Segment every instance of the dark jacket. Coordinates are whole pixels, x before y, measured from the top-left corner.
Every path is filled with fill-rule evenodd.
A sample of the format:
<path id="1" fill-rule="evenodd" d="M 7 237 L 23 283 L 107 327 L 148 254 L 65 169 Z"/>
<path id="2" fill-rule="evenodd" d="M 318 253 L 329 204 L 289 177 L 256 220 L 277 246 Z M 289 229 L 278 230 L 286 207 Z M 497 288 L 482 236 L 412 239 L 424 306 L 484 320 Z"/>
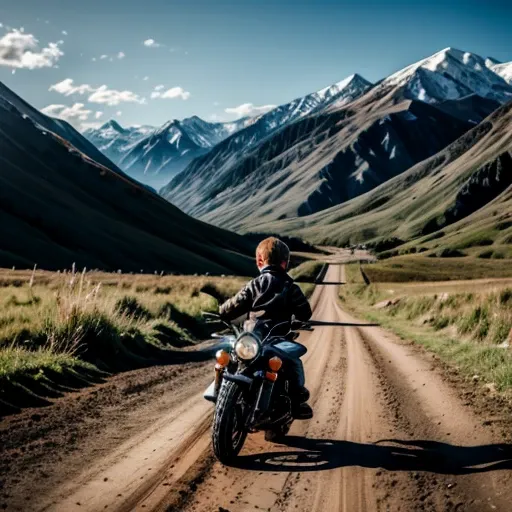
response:
<path id="1" fill-rule="evenodd" d="M 280 266 L 267 266 L 261 270 L 260 275 L 245 286 L 233 297 L 220 306 L 219 312 L 222 317 L 229 321 L 245 315 L 247 320 L 246 329 L 251 330 L 256 329 L 262 333 L 268 332 L 274 326 L 282 322 L 290 322 L 293 316 L 300 321 L 306 321 L 311 318 L 312 312 L 308 301 L 297 284 L 293 280 Z M 279 329 L 279 334 L 289 331 L 289 325 Z"/>

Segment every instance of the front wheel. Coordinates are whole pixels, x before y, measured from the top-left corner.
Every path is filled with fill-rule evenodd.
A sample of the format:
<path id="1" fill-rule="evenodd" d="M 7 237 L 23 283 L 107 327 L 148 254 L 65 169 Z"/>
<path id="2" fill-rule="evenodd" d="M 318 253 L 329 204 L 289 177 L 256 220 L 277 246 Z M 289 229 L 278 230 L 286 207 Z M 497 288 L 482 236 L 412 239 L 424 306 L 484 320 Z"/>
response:
<path id="1" fill-rule="evenodd" d="M 238 454 L 241 450 L 245 441 L 248 432 L 245 425 L 245 411 L 247 407 L 243 400 L 243 389 L 235 382 L 224 381 L 221 387 L 217 401 L 213 422 L 212 437 L 213 450 L 215 455 L 220 462 L 226 464 L 232 461 Z"/>

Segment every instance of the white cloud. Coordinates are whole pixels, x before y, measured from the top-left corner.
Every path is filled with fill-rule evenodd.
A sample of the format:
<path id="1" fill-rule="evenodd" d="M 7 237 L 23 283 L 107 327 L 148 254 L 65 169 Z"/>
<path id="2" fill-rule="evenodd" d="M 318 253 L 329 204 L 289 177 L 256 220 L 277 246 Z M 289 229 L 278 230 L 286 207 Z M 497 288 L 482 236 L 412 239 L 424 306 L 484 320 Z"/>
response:
<path id="1" fill-rule="evenodd" d="M 178 86 L 171 88 L 166 91 L 162 92 L 162 86 L 157 86 L 151 94 L 151 98 L 154 99 L 158 98 L 165 99 L 174 99 L 179 98 L 183 100 L 187 100 L 190 97 L 191 93 Z"/>
<path id="2" fill-rule="evenodd" d="M 68 32 L 66 30 L 62 30 L 62 34 L 66 36 L 68 35 Z"/>
<path id="3" fill-rule="evenodd" d="M 226 108 L 225 112 L 232 115 L 236 115 L 237 117 L 254 116 L 260 115 L 265 113 L 277 107 L 276 105 L 272 105 L 256 106 L 251 103 L 246 103 L 235 107 Z"/>
<path id="4" fill-rule="evenodd" d="M 81 94 L 79 95 L 89 94 L 88 101 L 92 103 L 105 104 L 109 106 L 115 106 L 121 103 L 135 103 L 144 104 L 146 100 L 135 93 L 128 90 L 120 91 L 115 89 L 111 89 L 106 85 L 102 85 L 98 87 L 94 87 L 88 84 L 75 85 L 72 79 L 68 78 L 58 83 L 50 86 L 49 90 L 68 96 L 75 94 Z"/>
<path id="5" fill-rule="evenodd" d="M 162 44 L 158 43 L 153 39 L 150 38 L 150 39 L 145 40 L 143 43 L 144 46 L 152 48 L 157 48 L 163 46 Z"/>
<path id="6" fill-rule="evenodd" d="M 144 76 L 143 79 L 143 81 L 145 81 L 149 80 L 149 76 Z"/>
<path id="7" fill-rule="evenodd" d="M 95 119 L 98 119 L 103 116 L 103 112 L 99 111 L 97 111 L 94 115 Z"/>
<path id="8" fill-rule="evenodd" d="M 73 85 L 73 79 L 68 78 L 60 82 L 50 86 L 49 91 L 54 91 L 64 95 L 69 96 L 73 94 L 79 94 L 81 95 L 94 92 L 94 88 L 87 84 L 79 85 Z"/>
<path id="9" fill-rule="evenodd" d="M 49 105 L 41 110 L 41 112 L 47 115 L 53 116 L 58 118 L 69 122 L 75 124 L 80 121 L 87 121 L 92 111 L 85 109 L 83 103 L 75 103 L 70 107 L 65 105 L 59 104 L 55 104 Z"/>
<path id="10" fill-rule="evenodd" d="M 215 101 L 213 104 L 213 106 L 218 106 L 221 104 L 219 102 Z"/>
<path id="11" fill-rule="evenodd" d="M 116 114 L 118 117 L 122 116 L 122 111 L 117 111 Z"/>
<path id="12" fill-rule="evenodd" d="M 25 33 L 21 30 L 14 29 L 0 38 L 0 66 L 6 66 L 14 68 L 20 68 L 33 69 L 47 67 L 53 67 L 64 54 L 60 48 L 58 43 L 48 43 L 48 47 L 40 48 L 38 44 L 39 42 L 34 35 Z"/>
<path id="13" fill-rule="evenodd" d="M 124 52 L 123 53 L 122 51 L 118 53 L 117 56 L 118 59 L 122 59 L 126 57 L 124 56 L 126 56 Z"/>
<path id="14" fill-rule="evenodd" d="M 97 60 L 94 56 L 91 60 L 93 61 L 93 62 Z"/>
<path id="15" fill-rule="evenodd" d="M 139 96 L 133 92 L 128 90 L 120 91 L 113 89 L 109 89 L 107 85 L 102 85 L 93 92 L 88 98 L 89 102 L 94 103 L 105 104 L 109 106 L 115 106 L 121 103 L 125 103 L 129 102 L 143 104 L 145 103 L 145 99 Z"/>
<path id="16" fill-rule="evenodd" d="M 100 56 L 100 60 L 104 60 L 108 58 L 109 57 L 105 54 L 104 54 Z"/>
<path id="17" fill-rule="evenodd" d="M 165 86 L 161 84 L 156 86 L 155 86 L 154 90 L 156 91 L 160 91 L 164 89 L 165 87 Z"/>
<path id="18" fill-rule="evenodd" d="M 97 129 L 101 127 L 103 123 L 99 122 L 82 122 L 79 127 L 80 131 L 82 131 L 82 132 L 89 129 Z"/>

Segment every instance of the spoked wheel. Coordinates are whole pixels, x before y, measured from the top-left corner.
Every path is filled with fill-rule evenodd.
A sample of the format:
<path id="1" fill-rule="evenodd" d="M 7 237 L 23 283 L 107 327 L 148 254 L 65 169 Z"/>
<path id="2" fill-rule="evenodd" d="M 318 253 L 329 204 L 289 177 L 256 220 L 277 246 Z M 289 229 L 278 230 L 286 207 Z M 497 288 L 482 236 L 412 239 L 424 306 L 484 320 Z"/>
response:
<path id="1" fill-rule="evenodd" d="M 242 448 L 248 432 L 245 426 L 245 412 L 246 408 L 244 405 L 242 388 L 235 382 L 228 382 L 224 381 L 220 390 L 216 406 L 213 422 L 212 438 L 214 453 L 218 460 L 225 464 L 231 462 L 238 454 Z"/>

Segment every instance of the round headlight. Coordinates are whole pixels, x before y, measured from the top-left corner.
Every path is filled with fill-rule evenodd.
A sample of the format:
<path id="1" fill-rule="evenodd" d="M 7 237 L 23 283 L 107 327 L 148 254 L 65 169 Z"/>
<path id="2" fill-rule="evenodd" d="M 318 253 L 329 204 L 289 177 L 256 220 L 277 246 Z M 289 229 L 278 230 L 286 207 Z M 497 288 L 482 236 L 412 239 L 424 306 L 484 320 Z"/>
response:
<path id="1" fill-rule="evenodd" d="M 259 344 L 255 337 L 251 335 L 247 334 L 243 334 L 236 342 L 234 347 L 236 356 L 243 360 L 249 360 L 254 359 L 258 355 L 259 349 Z"/>

